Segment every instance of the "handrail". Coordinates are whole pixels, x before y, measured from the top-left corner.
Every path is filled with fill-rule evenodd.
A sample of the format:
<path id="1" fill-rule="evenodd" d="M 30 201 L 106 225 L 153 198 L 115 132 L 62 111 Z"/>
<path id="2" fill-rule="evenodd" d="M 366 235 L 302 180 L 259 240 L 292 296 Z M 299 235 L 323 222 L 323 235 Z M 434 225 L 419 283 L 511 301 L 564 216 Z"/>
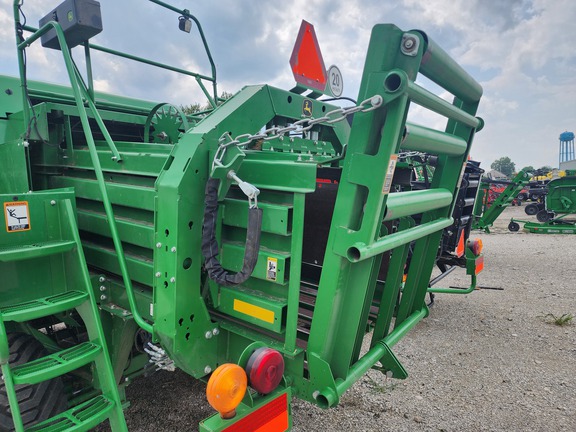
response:
<path id="1" fill-rule="evenodd" d="M 120 238 L 118 232 L 111 203 L 108 194 L 94 139 L 92 134 L 86 109 L 82 95 L 89 96 L 89 92 L 78 79 L 78 72 L 73 61 L 62 29 L 59 23 L 52 21 L 47 23 L 27 39 L 21 41 L 19 7 L 18 0 L 14 0 L 14 7 L 18 54 L 20 62 L 20 69 L 22 86 L 26 82 L 23 53 L 25 49 L 47 32 L 52 27 L 55 31 L 60 45 L 69 79 L 89 150 L 102 199 L 110 229 L 129 303 L 130 308 L 135 321 L 145 331 L 152 333 L 153 329 L 152 325 L 145 321 L 138 311 L 131 280 L 129 276 L 125 257 Z M 27 125 L 30 120 L 29 110 L 24 108 L 24 117 Z M 96 117 L 100 117 L 98 113 L 92 106 L 90 96 L 86 98 Z M 27 98 L 23 90 L 25 102 L 24 107 L 28 106 Z"/>
<path id="2" fill-rule="evenodd" d="M 91 72 L 89 62 L 89 49 L 93 49 L 99 51 L 112 55 L 175 72 L 195 78 L 200 88 L 213 108 L 216 108 L 219 100 L 217 89 L 217 76 L 216 67 L 204 33 L 201 25 L 198 19 L 187 9 L 179 9 L 162 1 L 156 0 L 148 0 L 151 2 L 170 10 L 178 13 L 187 18 L 193 20 L 196 25 L 210 64 L 211 70 L 211 76 L 193 72 L 180 68 L 172 66 L 141 57 L 108 48 L 94 44 L 88 43 L 84 44 L 85 48 L 89 78 L 89 95 L 93 92 L 92 85 Z M 19 35 L 18 31 L 23 30 L 35 33 L 39 30 L 34 27 L 26 25 L 20 25 L 19 18 L 19 14 L 20 0 L 14 0 L 14 15 L 17 19 L 17 41 Z M 208 81 L 212 83 L 212 96 L 207 90 L 202 80 Z"/>

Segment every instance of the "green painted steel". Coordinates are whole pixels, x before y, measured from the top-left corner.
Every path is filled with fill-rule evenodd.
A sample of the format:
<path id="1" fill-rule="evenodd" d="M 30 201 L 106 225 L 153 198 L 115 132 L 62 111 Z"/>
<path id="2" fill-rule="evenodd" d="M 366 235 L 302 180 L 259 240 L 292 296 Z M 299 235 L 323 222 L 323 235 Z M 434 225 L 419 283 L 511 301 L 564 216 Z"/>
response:
<path id="1" fill-rule="evenodd" d="M 74 308 L 100 318 L 102 326 L 91 316 L 92 343 L 35 363 L 22 376 L 51 377 L 92 359 L 115 380 L 140 374 L 149 357 L 138 353 L 149 340 L 176 366 L 196 378 L 206 379 L 215 368 L 227 361 L 244 365 L 255 348 L 269 346 L 284 355 L 285 373 L 280 385 L 269 397 L 250 392 L 238 409 L 240 420 L 280 395 L 292 395 L 324 407 L 336 405 L 344 392 L 372 367 L 401 379 L 408 375 L 390 348 L 429 313 L 424 301 L 444 228 L 453 224 L 452 212 L 474 135 L 484 124 L 476 115 L 482 88 L 422 31 L 405 32 L 392 25 L 377 25 L 372 32 L 357 103 L 345 109 L 319 99 L 319 95 L 285 91 L 266 85 L 247 86 L 225 102 L 216 96 L 216 70 L 201 27 L 189 11 L 152 1 L 196 22 L 212 68 L 210 77 L 85 43 L 86 83 L 76 67 L 59 24 L 52 22 L 38 30 L 24 26 L 34 35 L 18 42 L 21 70 L 20 81 L 0 76 L 0 81 L 16 91 L 10 99 L 0 94 L 0 110 L 10 114 L 0 120 L 0 154 L 14 165 L 0 174 L 0 192 L 8 194 L 53 194 L 58 187 L 74 189 L 74 201 L 66 191 L 72 210 L 68 215 L 80 232 L 72 239 L 58 239 L 54 221 L 44 231 L 53 237 L 41 242 L 34 227 L 25 233 L 36 246 L 0 252 L 0 265 L 6 265 L 10 285 L 23 297 L 15 300 L 36 302 L 21 320 Z M 181 118 L 160 125 L 152 119 L 163 101 L 148 102 L 93 92 L 91 50 L 97 50 L 195 77 L 214 108 L 200 116 Z M 262 211 L 260 246 L 252 275 L 238 286 L 221 286 L 209 278 L 202 255 L 205 187 L 210 176 L 221 179 L 215 236 L 219 246 L 218 258 L 225 271 L 236 272 L 243 268 L 250 205 L 257 205 L 253 196 L 249 200 L 239 186 L 248 183 L 258 189 L 257 204 Z M 50 29 L 55 29 L 61 45 L 71 88 L 32 82 L 24 90 L 17 86 L 26 79 L 22 61 L 24 49 Z M 79 253 L 88 263 L 75 269 L 91 289 L 65 292 L 70 298 L 58 298 L 60 291 L 47 291 L 36 274 L 23 274 L 22 259 L 37 259 L 39 272 L 51 272 L 51 286 L 65 286 L 65 279 L 41 254 L 50 251 L 61 255 Z M 398 160 L 400 151 L 415 151 L 437 156 L 428 190 L 413 190 L 394 175 L 410 167 Z M 86 391 L 91 399 L 62 417 L 63 425 L 93 406 L 96 414 L 83 425 L 96 424 L 118 399 L 107 394 L 113 386 L 109 376 L 99 375 L 95 381 L 105 390 L 103 397 Z M 447 118 L 447 127 L 441 131 L 405 122 L 412 102 Z M 452 104 L 415 83 L 421 73 L 456 96 Z M 203 423 L 202 430 L 220 430 L 225 424 L 217 418 Z M 368 353 L 360 355 L 366 329 L 373 329 Z M 0 331 L 0 359 L 6 360 L 5 333 Z M 470 257 L 467 270 L 475 282 L 476 257 Z M 172 138 L 164 143 L 153 142 L 161 131 Z M 101 367 L 103 353 L 112 359 L 111 368 Z M 65 317 L 66 325 L 82 328 L 72 317 Z M 26 133 L 33 115 L 38 128 Z M 214 84 L 211 95 L 201 81 Z M 172 127 L 177 123 L 191 126 L 185 130 Z M 17 381 L 18 372 L 7 379 Z M 71 359 L 61 366 L 63 356 Z"/>
<path id="2" fill-rule="evenodd" d="M 75 406 L 63 413 L 32 426 L 27 424 L 26 430 L 62 430 L 62 424 L 67 423 L 69 430 L 86 430 L 109 418 L 113 430 L 127 430 L 122 409 L 122 404 L 114 376 L 103 329 L 100 323 L 98 306 L 90 280 L 75 219 L 74 196 L 72 190 L 51 190 L 43 192 L 21 194 L 0 195 L 6 227 L 0 234 L 1 255 L 0 270 L 7 274 L 14 273 L 22 277 L 27 267 L 42 268 L 38 265 L 45 261 L 50 265 L 45 271 L 32 277 L 41 281 L 41 286 L 33 291 L 24 289 L 18 283 L 3 289 L 4 297 L 0 305 L 0 359 L 5 387 L 16 432 L 24 431 L 24 420 L 21 415 L 15 385 L 35 384 L 56 378 L 89 364 L 94 364 L 94 374 L 98 378 L 101 394 L 79 406 Z M 89 341 L 16 366 L 9 365 L 7 328 L 12 322 L 24 323 L 71 310 L 75 310 L 83 320 L 88 335 Z M 90 405 L 90 415 L 86 415 L 84 409 Z M 17 223 L 12 222 L 15 214 L 19 217 Z"/>
<path id="3" fill-rule="evenodd" d="M 523 171 L 519 171 L 512 181 L 508 185 L 506 188 L 490 206 L 488 206 L 487 200 L 490 183 L 482 182 L 480 188 L 483 192 L 482 196 L 477 200 L 474 211 L 476 216 L 473 225 L 473 229 L 479 229 L 489 233 L 489 229 L 506 208 L 514 201 L 520 192 L 529 182 L 531 175 Z"/>

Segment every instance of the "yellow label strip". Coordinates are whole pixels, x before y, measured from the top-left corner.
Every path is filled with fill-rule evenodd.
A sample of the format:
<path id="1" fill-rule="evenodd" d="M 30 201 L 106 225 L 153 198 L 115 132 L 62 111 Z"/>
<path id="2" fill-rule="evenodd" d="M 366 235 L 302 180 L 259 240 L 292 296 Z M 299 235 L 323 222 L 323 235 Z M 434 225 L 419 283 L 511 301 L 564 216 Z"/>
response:
<path id="1" fill-rule="evenodd" d="M 236 311 L 250 316 L 269 323 L 274 323 L 274 312 L 270 310 L 236 299 L 234 299 L 233 309 Z"/>

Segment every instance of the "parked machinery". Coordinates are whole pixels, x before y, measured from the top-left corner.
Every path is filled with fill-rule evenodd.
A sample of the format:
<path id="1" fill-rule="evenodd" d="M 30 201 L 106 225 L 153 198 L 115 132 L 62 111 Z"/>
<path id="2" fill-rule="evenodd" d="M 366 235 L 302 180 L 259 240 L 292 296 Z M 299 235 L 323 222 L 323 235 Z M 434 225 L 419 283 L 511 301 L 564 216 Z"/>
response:
<path id="1" fill-rule="evenodd" d="M 308 59 L 299 49 L 293 55 L 298 85 L 290 92 L 265 85 L 247 86 L 225 102 L 218 97 L 215 69 L 200 24 L 193 15 L 156 0 L 151 2 L 178 12 L 181 30 L 197 25 L 211 65 L 212 75 L 197 74 L 91 44 L 86 40 L 101 29 L 98 3 L 88 0 L 68 0 L 46 16 L 38 30 L 21 21 L 21 1 L 14 0 L 14 8 L 21 78 L 0 77 L 3 91 L 0 97 L 0 188 L 6 228 L 0 235 L 0 267 L 5 277 L 0 300 L 0 362 L 5 382 L 0 397 L 1 427 L 31 430 L 86 430 L 109 418 L 113 430 L 126 430 L 122 408 L 125 385 L 149 367 L 181 370 L 207 382 L 207 398 L 218 413 L 200 423 L 200 430 L 288 430 L 291 424 L 290 399 L 295 396 L 325 408 L 337 405 L 343 393 L 371 368 L 400 380 L 408 375 L 391 348 L 428 313 L 425 300 L 443 236 L 455 225 L 454 208 L 469 209 L 471 197 L 458 195 L 474 134 L 484 123 L 475 115 L 483 89 L 421 30 L 403 31 L 392 25 L 376 25 L 372 32 L 357 103 L 343 109 L 321 99 L 327 82 L 321 59 Z M 195 77 L 212 107 L 201 115 L 187 116 L 170 104 L 148 102 L 94 92 L 90 54 L 94 49 Z M 57 86 L 26 80 L 25 49 L 42 37 L 44 46 L 60 49 L 71 86 Z M 413 151 L 434 158 L 434 172 L 423 191 L 401 178 L 398 155 Z M 474 280 L 484 265 L 480 244 L 468 241 L 463 225 L 452 229 L 461 263 Z M 411 102 L 447 117 L 443 131 L 405 122 Z M 421 73 L 455 96 L 452 104 L 415 83 Z M 83 43 L 87 72 L 84 79 L 68 48 Z M 41 389 L 50 396 L 23 405 L 24 393 Z M 314 43 L 312 26 L 303 22 L 299 43 Z M 22 357 L 22 343 L 39 345 L 33 356 Z M 360 353 L 368 329 L 370 350 Z"/>
<path id="2" fill-rule="evenodd" d="M 536 217 L 540 223 L 515 219 L 512 219 L 508 226 L 510 231 L 517 231 L 521 228 L 519 223 L 524 223 L 524 230 L 532 233 L 551 234 L 576 234 L 576 222 L 573 217 L 576 212 L 576 171 L 572 170 L 566 170 L 565 175 L 550 181 L 547 185 L 547 192 L 545 196 L 545 205 L 537 210 Z"/>

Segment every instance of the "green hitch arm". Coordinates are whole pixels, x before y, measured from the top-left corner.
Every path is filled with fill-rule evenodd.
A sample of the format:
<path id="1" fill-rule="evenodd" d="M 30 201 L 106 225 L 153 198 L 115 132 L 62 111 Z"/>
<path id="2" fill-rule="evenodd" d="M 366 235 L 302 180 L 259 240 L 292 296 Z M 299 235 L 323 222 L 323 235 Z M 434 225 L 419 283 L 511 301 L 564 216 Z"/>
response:
<path id="1" fill-rule="evenodd" d="M 370 369 L 386 355 L 391 353 L 390 348 L 393 346 L 413 328 L 419 321 L 428 316 L 429 312 L 428 307 L 424 306 L 422 308 L 411 315 L 398 326 L 394 330 L 391 334 L 381 340 L 352 366 L 349 370 L 346 379 L 336 379 L 336 393 L 333 388 L 328 387 L 322 390 L 317 397 L 317 401 L 320 407 L 324 408 L 328 408 L 336 404 L 341 396 Z M 393 366 L 402 367 L 394 357 L 393 362 L 398 363 Z"/>
<path id="2" fill-rule="evenodd" d="M 131 311 L 135 321 L 141 328 L 152 334 L 153 330 L 152 325 L 146 322 L 138 311 L 131 280 L 128 273 L 125 257 L 117 228 L 111 203 L 109 199 L 105 182 L 95 143 L 91 131 L 86 109 L 83 103 L 81 88 L 76 76 L 74 64 L 61 27 L 58 23 L 51 21 L 40 28 L 40 29 L 27 39 L 18 44 L 18 50 L 21 52 L 44 34 L 51 28 L 54 28 L 60 45 L 69 78 L 88 146 L 98 184 L 101 194 L 113 241 L 118 258 L 119 264 Z"/>
<path id="3" fill-rule="evenodd" d="M 476 289 L 477 283 L 477 276 L 473 274 L 471 277 L 471 283 L 469 287 L 465 289 L 453 288 L 444 288 L 438 287 L 440 288 L 430 287 L 428 288 L 427 292 L 432 293 L 456 294 L 468 294 L 472 292 Z"/>

